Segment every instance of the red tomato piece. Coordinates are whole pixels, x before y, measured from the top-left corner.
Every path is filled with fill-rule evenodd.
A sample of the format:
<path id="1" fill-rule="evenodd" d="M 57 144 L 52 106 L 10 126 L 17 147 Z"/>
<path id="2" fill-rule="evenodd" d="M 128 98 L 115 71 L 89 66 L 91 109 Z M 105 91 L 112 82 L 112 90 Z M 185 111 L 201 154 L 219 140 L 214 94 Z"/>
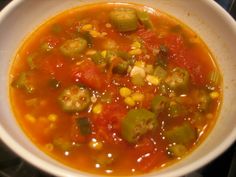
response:
<path id="1" fill-rule="evenodd" d="M 110 104 L 105 104 L 102 106 L 102 110 L 103 110 L 100 115 L 94 116 L 94 125 L 98 135 L 100 139 L 103 139 L 111 143 L 111 142 L 115 142 L 118 137 L 118 136 L 120 133 L 121 121 L 126 114 L 127 112 L 126 107 L 117 103 L 112 103 Z M 115 134 L 115 138 L 114 136 Z"/>
<path id="2" fill-rule="evenodd" d="M 156 33 L 154 31 L 145 29 L 146 28 L 141 28 L 137 31 L 137 35 L 141 38 L 144 43 L 146 48 L 150 50 L 156 49 L 158 48 L 160 43 Z"/>
<path id="3" fill-rule="evenodd" d="M 178 54 L 180 52 L 184 49 L 184 42 L 182 36 L 175 34 L 170 34 L 161 39 L 162 44 L 164 44 L 168 49 L 170 53 L 170 55 Z"/>
<path id="4" fill-rule="evenodd" d="M 78 66 L 77 64 L 72 70 L 72 77 L 75 82 L 79 82 L 87 86 L 96 90 L 101 91 L 105 89 L 105 80 L 106 80 L 105 76 L 96 65 L 96 64 L 91 61 L 87 59 L 83 60 Z"/>
<path id="5" fill-rule="evenodd" d="M 61 43 L 61 40 L 57 37 L 51 35 L 47 36 L 44 40 L 46 42 L 53 48 L 57 46 Z"/>
<path id="6" fill-rule="evenodd" d="M 183 68 L 187 69 L 189 72 L 192 80 L 194 84 L 199 85 L 203 85 L 204 83 L 204 75 L 206 75 L 204 68 L 202 68 L 202 64 L 201 63 L 196 56 L 192 55 L 192 52 L 189 51 L 192 49 L 186 48 L 186 46 L 184 44 L 184 40 L 182 36 L 180 35 L 174 34 L 170 34 L 162 39 L 163 44 L 169 49 L 169 64 L 172 65 L 172 64 L 176 66 L 176 65 Z"/>
<path id="7" fill-rule="evenodd" d="M 59 74 L 63 71 L 65 71 L 64 68 L 65 70 L 64 66 L 65 67 L 64 63 L 64 59 L 59 56 L 60 55 L 54 54 L 53 55 L 49 55 L 49 56 L 43 59 L 39 60 L 36 61 L 36 65 L 42 70 L 46 73 L 53 75 L 55 75 Z"/>

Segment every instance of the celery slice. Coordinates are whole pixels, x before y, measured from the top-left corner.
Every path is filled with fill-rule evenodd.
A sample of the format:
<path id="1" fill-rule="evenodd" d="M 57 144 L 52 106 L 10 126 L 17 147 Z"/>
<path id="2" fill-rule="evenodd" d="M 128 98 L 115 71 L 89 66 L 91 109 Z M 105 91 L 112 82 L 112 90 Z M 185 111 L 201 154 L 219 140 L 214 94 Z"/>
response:
<path id="1" fill-rule="evenodd" d="M 221 77 L 220 73 L 217 71 L 215 70 L 210 72 L 208 77 L 209 79 L 209 85 L 211 88 L 212 89 L 213 89 L 219 85 Z"/>

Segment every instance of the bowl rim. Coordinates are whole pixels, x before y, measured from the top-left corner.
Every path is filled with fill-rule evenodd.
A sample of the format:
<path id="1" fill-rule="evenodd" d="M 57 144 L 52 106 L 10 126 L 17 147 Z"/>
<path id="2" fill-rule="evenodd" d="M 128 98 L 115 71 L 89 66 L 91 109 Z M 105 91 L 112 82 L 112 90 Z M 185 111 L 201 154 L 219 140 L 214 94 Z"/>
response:
<path id="1" fill-rule="evenodd" d="M 29 163 L 43 171 L 54 175 L 59 176 L 70 177 L 75 176 L 74 172 L 64 169 L 43 160 L 32 153 L 28 151 L 21 145 L 16 142 L 10 135 L 6 129 L 0 125 L 0 139 L 5 144 L 15 153 Z M 208 155 L 201 158 L 193 162 L 178 169 L 169 172 L 165 172 L 158 177 L 165 177 L 182 176 L 192 172 L 204 166 L 208 163 L 212 161 L 220 155 L 233 144 L 236 140 L 236 128 L 225 138 L 223 142 L 212 151 L 208 153 Z M 206 1 L 202 0 L 205 4 L 211 8 L 223 17 L 227 21 L 228 25 L 236 31 L 236 23 L 234 19 L 218 4 L 214 1 Z M 12 11 L 25 0 L 15 0 L 10 2 L 7 6 L 0 11 L 0 24 L 8 14 Z M 90 174 L 80 171 L 78 171 L 82 173 L 75 175 L 78 176 L 83 177 L 85 174 L 91 176 L 99 176 L 95 174 Z M 148 176 L 155 176 L 155 172 L 150 174 L 145 174 Z"/>

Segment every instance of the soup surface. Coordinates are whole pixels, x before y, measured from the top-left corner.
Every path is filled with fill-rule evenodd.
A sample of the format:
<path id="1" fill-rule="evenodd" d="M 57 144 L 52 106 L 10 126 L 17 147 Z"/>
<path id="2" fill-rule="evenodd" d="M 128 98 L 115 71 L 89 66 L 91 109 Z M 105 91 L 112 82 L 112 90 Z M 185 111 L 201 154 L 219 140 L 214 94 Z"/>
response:
<path id="1" fill-rule="evenodd" d="M 69 10 L 49 20 L 33 32 L 18 51 L 10 71 L 10 92 L 12 107 L 19 124 L 34 143 L 43 151 L 59 161 L 73 168 L 92 173 L 107 175 L 130 175 L 146 173 L 152 170 L 162 168 L 169 164 L 182 158 L 199 145 L 215 123 L 222 95 L 221 88 L 221 76 L 209 50 L 197 35 L 186 26 L 175 19 L 159 11 L 147 9 L 142 6 L 130 4 L 98 4 Z"/>

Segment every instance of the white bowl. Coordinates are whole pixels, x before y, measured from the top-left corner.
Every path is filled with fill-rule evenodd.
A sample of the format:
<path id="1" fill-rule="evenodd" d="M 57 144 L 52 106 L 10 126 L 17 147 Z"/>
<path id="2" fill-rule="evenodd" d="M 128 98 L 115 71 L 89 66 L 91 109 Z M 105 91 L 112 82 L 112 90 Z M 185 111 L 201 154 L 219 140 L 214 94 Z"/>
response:
<path id="1" fill-rule="evenodd" d="M 224 97 L 221 111 L 217 122 L 213 130 L 202 144 L 192 153 L 187 157 L 175 164 L 159 171 L 155 171 L 144 176 L 169 177 L 175 177 L 184 175 L 198 169 L 211 161 L 227 149 L 236 139 L 236 82 L 235 78 L 236 74 L 236 52 L 235 48 L 236 42 L 236 23 L 224 10 L 213 1 L 202 0 L 123 0 L 121 2 L 134 2 L 140 4 L 144 4 L 151 7 L 159 9 L 179 19 L 198 33 L 208 46 L 216 59 L 224 78 Z M 0 90 L 0 138 L 17 154 L 35 166 L 47 172 L 57 176 L 94 176 L 65 166 L 46 155 L 35 146 L 27 137 L 18 125 L 14 117 L 10 107 L 8 88 L 9 71 L 9 67 L 17 49 L 25 38 L 31 32 L 46 20 L 64 10 L 80 5 L 98 2 L 104 2 L 104 0 L 24 0 L 13 0 L 0 14 L 0 77 L 1 81 Z M 120 2 L 122 0 L 113 0 L 111 2 Z"/>

